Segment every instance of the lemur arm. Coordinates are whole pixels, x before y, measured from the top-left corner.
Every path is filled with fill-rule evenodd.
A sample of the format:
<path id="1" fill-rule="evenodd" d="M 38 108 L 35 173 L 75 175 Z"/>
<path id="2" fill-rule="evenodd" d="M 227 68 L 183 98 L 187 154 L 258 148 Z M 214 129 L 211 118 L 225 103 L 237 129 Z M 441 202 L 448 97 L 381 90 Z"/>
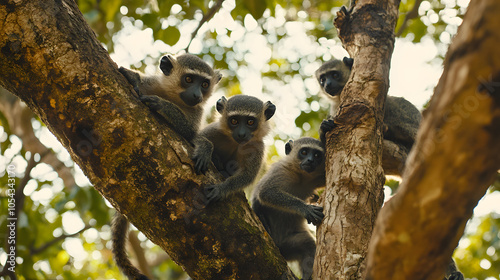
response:
<path id="1" fill-rule="evenodd" d="M 142 95 L 145 93 L 140 90 L 150 93 L 154 93 L 158 91 L 158 84 L 155 79 L 149 78 L 135 71 L 130 70 L 120 66 L 119 71 L 128 81 L 133 87 L 136 92 L 139 96 L 139 99 L 153 111 L 157 112 L 176 132 L 190 142 L 192 142 L 196 134 L 195 128 L 193 128 L 193 123 L 189 121 L 184 113 L 179 107 L 171 102 L 156 95 Z"/>
<path id="2" fill-rule="evenodd" d="M 139 96 L 140 94 L 139 86 L 141 79 L 140 75 L 138 72 L 130 70 L 126 68 L 120 66 L 119 71 L 127 80 L 133 87 L 135 91 Z"/>
<path id="3" fill-rule="evenodd" d="M 447 268 L 444 279 L 442 280 L 464 280 L 464 275 L 459 271 L 453 258 L 451 258 L 450 262 Z"/>
<path id="4" fill-rule="evenodd" d="M 226 197 L 230 194 L 246 187 L 252 183 L 257 175 L 261 165 L 264 151 L 264 145 L 262 142 L 248 143 L 240 152 L 238 163 L 239 167 L 235 174 L 229 177 L 222 183 L 205 187 L 205 192 L 207 199 L 207 204 L 217 201 Z"/>
<path id="5" fill-rule="evenodd" d="M 169 101 L 157 96 L 153 95 L 143 95 L 139 97 L 141 101 L 153 111 L 157 113 L 179 134 L 187 140 L 192 143 L 196 135 L 196 131 L 193 129 L 191 121 L 190 123 L 185 115 L 178 106 Z"/>
<path id="6" fill-rule="evenodd" d="M 311 205 L 307 204 L 302 200 L 290 194 L 283 190 L 283 186 L 290 185 L 290 180 L 282 176 L 274 176 L 274 179 L 266 180 L 263 187 L 259 193 L 258 198 L 262 204 L 287 212 L 299 214 L 305 218 L 309 223 L 313 223 L 314 225 L 318 225 L 324 217 L 323 208 L 319 206 Z"/>
<path id="7" fill-rule="evenodd" d="M 326 146 L 326 133 L 329 132 L 334 129 L 336 125 L 334 119 L 325 119 L 327 120 L 323 120 L 320 126 L 319 134 L 320 136 L 320 141 L 324 144 L 322 145 Z"/>
<path id="8" fill-rule="evenodd" d="M 206 138 L 202 130 L 202 132 L 195 137 L 194 142 L 195 148 L 194 153 L 192 159 L 195 163 L 195 172 L 198 174 L 202 173 L 203 175 L 207 171 L 209 166 L 211 162 L 214 146 L 212 142 Z"/>

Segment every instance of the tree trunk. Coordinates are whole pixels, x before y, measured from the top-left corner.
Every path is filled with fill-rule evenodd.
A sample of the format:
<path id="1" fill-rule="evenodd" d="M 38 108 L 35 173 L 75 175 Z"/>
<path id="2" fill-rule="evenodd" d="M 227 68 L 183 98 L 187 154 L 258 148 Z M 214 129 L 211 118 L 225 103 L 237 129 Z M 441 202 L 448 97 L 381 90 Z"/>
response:
<path id="1" fill-rule="evenodd" d="M 295 279 L 286 263 L 252 211 L 242 193 L 207 208 L 203 206 L 204 196 L 201 191 L 203 185 L 220 181 L 220 176 L 213 169 L 205 176 L 196 176 L 190 156 L 192 148 L 168 127 L 154 118 L 150 112 L 133 94 L 132 88 L 118 71 L 117 67 L 98 41 L 73 0 L 39 0 L 7 1 L 0 1 L 0 85 L 17 95 L 35 112 L 70 153 L 74 161 L 79 165 L 98 191 L 152 241 L 160 246 L 195 279 L 225 279 L 241 277 L 256 279 Z"/>
<path id="2" fill-rule="evenodd" d="M 341 100 L 340 108 L 335 120 L 337 126 L 327 137 L 327 162 L 326 166 L 327 186 L 324 195 L 324 209 L 326 216 L 317 231 L 318 241 L 314 269 L 315 279 L 362 279 L 364 271 L 366 255 L 375 220 L 383 201 L 383 192 L 384 174 L 381 166 L 382 160 L 382 146 L 383 108 L 389 84 L 389 67 L 394 44 L 394 30 L 398 13 L 399 1 L 359 0 L 351 13 L 339 12 L 335 21 L 339 36 L 345 48 L 354 59 L 351 77 L 340 96 Z"/>
<path id="3" fill-rule="evenodd" d="M 409 157 L 403 177 L 403 182 L 397 193 L 380 212 L 370 246 L 367 273 L 367 279 L 442 279 L 445 268 L 464 230 L 467 220 L 471 217 L 473 209 L 495 178 L 500 165 L 500 54 L 497 49 L 500 38 L 500 2 L 493 0 L 472 1 L 462 23 L 448 51 L 444 64 L 445 68 L 420 128 L 416 143 Z"/>

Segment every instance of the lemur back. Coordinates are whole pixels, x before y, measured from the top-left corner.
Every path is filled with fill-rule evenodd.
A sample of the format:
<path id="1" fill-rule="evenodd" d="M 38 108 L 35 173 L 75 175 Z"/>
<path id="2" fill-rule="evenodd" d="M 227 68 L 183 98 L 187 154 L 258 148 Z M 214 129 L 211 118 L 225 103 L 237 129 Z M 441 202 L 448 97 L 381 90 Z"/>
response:
<path id="1" fill-rule="evenodd" d="M 407 155 L 411 149 L 415 140 L 421 119 L 421 114 L 418 109 L 404 98 L 391 96 L 387 96 L 386 101 L 384 115 L 384 139 L 389 141 L 397 145 L 404 156 L 400 168 L 396 173 L 401 173 Z M 350 78 L 351 70 L 354 60 L 350 58 L 345 58 L 341 61 L 335 59 L 324 63 L 315 73 L 316 78 L 320 86 L 321 92 L 325 94 L 331 101 L 331 108 L 330 113 L 332 118 L 336 115 L 340 104 L 340 96 L 344 87 Z M 335 124 L 333 119 L 329 119 L 322 122 L 320 132 L 321 142 L 326 143 L 325 134 L 334 128 Z M 387 174 L 390 168 L 384 168 Z"/>
<path id="2" fill-rule="evenodd" d="M 415 106 L 405 99 L 401 97 L 387 96 L 385 105 L 384 118 L 384 141 L 390 141 L 398 146 L 403 157 L 401 162 L 393 165 L 398 166 L 398 168 L 383 166 L 385 174 L 400 175 L 405 165 L 406 157 L 414 144 L 422 117 L 420 112 Z M 332 117 L 336 115 L 338 108 L 340 95 L 349 78 L 354 61 L 350 58 L 344 58 L 342 61 L 338 60 L 333 60 L 326 62 L 317 70 L 315 74 L 323 93 L 332 100 L 331 109 L 331 113 Z M 463 275 L 456 267 L 454 260 L 451 260 L 444 280 L 464 280 Z M 323 121 L 321 125 L 320 136 L 323 143 L 325 143 L 325 133 L 333 129 L 335 125 L 332 119 Z M 386 155 L 384 150 L 384 157 Z"/>
<path id="3" fill-rule="evenodd" d="M 277 162 L 273 164 L 256 186 L 252 195 L 252 207 L 284 257 L 289 261 L 298 260 L 301 268 L 303 279 L 310 279 L 312 272 L 316 247 L 315 240 L 305 221 L 318 225 L 324 217 L 322 207 L 307 204 L 306 200 L 312 195 L 315 189 L 325 186 L 324 148 L 321 142 L 312 138 L 304 137 L 294 141 L 289 141 L 286 145 L 286 156 Z"/>

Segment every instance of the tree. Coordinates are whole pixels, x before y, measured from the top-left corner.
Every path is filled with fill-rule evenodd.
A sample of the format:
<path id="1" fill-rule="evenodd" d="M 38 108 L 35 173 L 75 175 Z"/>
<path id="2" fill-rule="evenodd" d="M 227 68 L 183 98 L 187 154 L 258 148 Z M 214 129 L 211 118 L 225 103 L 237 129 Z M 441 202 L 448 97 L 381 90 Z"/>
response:
<path id="1" fill-rule="evenodd" d="M 399 1 L 357 1 L 351 12 L 340 10 L 335 23 L 344 46 L 354 59 L 354 64 L 350 80 L 343 90 L 339 113 L 335 117 L 336 128 L 327 139 L 327 159 L 326 163 L 327 185 L 324 196 L 326 216 L 318 231 L 318 247 L 316 253 L 315 278 L 362 279 L 364 272 L 366 253 L 376 217 L 383 201 L 383 191 L 384 175 L 381 167 L 383 143 L 382 135 L 384 102 L 387 94 L 390 60 L 394 44 L 394 29 L 396 24 Z"/>
<path id="2" fill-rule="evenodd" d="M 170 129 L 150 116 L 146 117 L 144 108 L 134 96 L 131 89 L 85 22 L 76 4 L 72 1 L 53 2 L 33 1 L 19 4 L 9 3 L 2 5 L 4 39 L 2 45 L 2 85 L 19 96 L 42 120 L 58 138 L 92 182 L 95 188 L 151 240 L 162 247 L 194 277 L 208 279 L 241 275 L 257 275 L 263 278 L 294 278 L 268 235 L 262 235 L 262 227 L 242 196 L 236 196 L 228 202 L 207 209 L 202 206 L 201 185 L 221 180 L 213 170 L 208 176 L 196 176 L 187 152 L 192 148 Z M 33 21 L 23 23 L 18 22 L 28 14 Z M 158 135 L 151 135 L 150 131 L 158 131 Z M 65 22 L 63 27 L 57 22 Z M 100 114 L 88 114 L 93 111 Z M 133 120 L 142 119 L 139 123 Z"/>
<path id="3" fill-rule="evenodd" d="M 420 128 L 416 146 L 412 151 L 403 178 L 403 184 L 397 194 L 380 213 L 370 245 L 368 265 L 368 279 L 438 279 L 464 230 L 465 225 L 478 201 L 494 181 L 500 165 L 499 127 L 500 105 L 498 101 L 500 58 L 495 49 L 500 36 L 496 27 L 500 22 L 494 15 L 500 10 L 500 6 L 494 1 L 478 1 L 471 3 L 461 26 L 448 51 L 445 61 L 445 68 Z M 426 246 L 417 245 L 416 240 L 427 240 Z M 405 258 L 403 262 L 395 258 L 396 254 Z M 408 219 L 410 212 L 414 217 Z M 452 173 L 459 176 L 448 176 Z"/>
<path id="4" fill-rule="evenodd" d="M 142 105 L 135 99 L 131 89 L 117 71 L 115 66 L 86 25 L 75 4 L 70 1 L 59 2 L 30 1 L 26 3 L 1 2 L 0 11 L 2 35 L 0 41 L 0 84 L 22 98 L 61 141 L 93 182 L 96 189 L 124 214 L 153 241 L 158 244 L 195 277 L 206 279 L 244 275 L 250 277 L 254 273 L 263 279 L 276 279 L 282 275 L 292 277 L 279 255 L 241 195 L 233 198 L 228 202 L 206 209 L 201 206 L 202 196 L 199 190 L 204 183 L 220 180 L 214 171 L 206 177 L 194 176 L 191 163 L 188 159 L 190 148 L 166 126 L 150 116 Z M 373 91 L 381 97 L 375 102 L 367 98 L 370 106 L 358 105 L 368 114 L 379 117 L 362 131 L 371 133 L 374 145 L 370 147 L 373 155 L 365 165 L 376 169 L 380 164 L 380 112 L 387 81 L 388 63 L 380 74 L 382 78 L 377 80 L 382 90 Z M 381 187 L 381 171 L 375 169 L 371 181 L 374 191 Z M 362 276 L 364 257 L 354 259 L 355 276 Z M 484 88 L 495 96 L 495 84 L 487 83 Z M 379 197 L 373 200 L 373 213 L 381 202 Z M 363 56 L 352 50 L 358 62 L 363 64 Z M 250 5 L 251 12 L 257 16 L 263 12 Z M 360 70 L 355 69 L 355 75 L 366 81 Z M 356 7 L 368 7 L 367 2 L 360 2 Z M 353 18 L 363 14 L 355 9 Z M 354 186 L 363 186 L 363 182 L 355 182 Z M 384 14 L 384 9 L 374 9 Z M 366 227 L 373 226 L 373 220 Z M 393 259 L 400 255 L 392 254 Z M 350 270 L 345 274 L 352 275 Z"/>

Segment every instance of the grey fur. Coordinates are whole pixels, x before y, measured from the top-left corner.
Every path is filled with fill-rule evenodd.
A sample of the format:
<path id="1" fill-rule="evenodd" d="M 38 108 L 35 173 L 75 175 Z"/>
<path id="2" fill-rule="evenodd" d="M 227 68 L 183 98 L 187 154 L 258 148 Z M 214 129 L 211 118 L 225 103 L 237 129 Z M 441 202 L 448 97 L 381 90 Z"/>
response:
<path id="1" fill-rule="evenodd" d="M 158 114 L 178 133 L 187 140 L 192 142 L 199 128 L 203 112 L 203 106 L 214 90 L 216 85 L 220 80 L 222 76 L 218 71 L 212 69 L 207 63 L 196 56 L 189 54 L 183 54 L 176 58 L 169 55 L 162 57 L 160 66 L 163 72 L 153 75 L 145 75 L 139 72 L 120 67 L 119 71 L 124 75 L 139 95 L 142 102 L 148 106 L 152 111 Z M 208 80 L 210 84 L 203 94 L 203 97 L 195 104 L 187 104 L 180 96 L 185 90 L 181 82 L 183 76 L 187 73 L 200 76 Z M 164 71 L 164 65 L 168 65 L 170 71 Z"/>
<path id="2" fill-rule="evenodd" d="M 221 74 L 217 71 L 216 71 L 211 67 L 204 61 L 198 57 L 194 55 L 190 54 L 185 54 L 180 56 L 179 57 L 178 55 L 177 60 L 181 66 L 188 68 L 194 71 L 196 71 L 200 73 L 203 73 L 211 77 L 215 77 L 219 79 L 219 81 L 222 77 Z"/>
<path id="3" fill-rule="evenodd" d="M 113 257 L 122 272 L 130 279 L 145 280 L 150 279 L 144 275 L 135 267 L 133 265 L 128 258 L 125 248 L 125 244 L 127 239 L 127 235 L 129 223 L 125 216 L 121 215 L 120 213 L 116 212 L 113 218 L 111 229 L 112 233 L 112 249 Z"/>
<path id="4" fill-rule="evenodd" d="M 405 99 L 401 97 L 388 96 L 386 100 L 384 116 L 384 139 L 394 142 L 396 144 L 408 154 L 415 140 L 421 119 L 421 114 L 417 108 Z M 352 59 L 349 64 L 345 61 L 350 59 L 344 57 L 344 61 L 336 60 L 332 60 L 324 63 L 315 73 L 317 79 L 320 84 L 321 92 L 331 99 L 331 117 L 335 116 L 337 112 L 339 104 L 339 97 L 350 76 L 352 64 Z M 325 141 L 325 133 L 332 129 L 335 125 L 333 120 L 326 120 L 321 124 L 320 137 L 323 142 Z M 325 80 L 333 71 L 339 72 L 338 79 Z"/>
<path id="5" fill-rule="evenodd" d="M 386 99 L 384 118 L 384 125 L 386 129 L 384 133 L 384 139 L 389 140 L 401 146 L 404 146 L 407 152 L 410 151 L 414 143 L 421 120 L 421 114 L 415 106 L 405 99 L 401 97 L 389 96 Z"/>
<path id="6" fill-rule="evenodd" d="M 120 67 L 120 71 L 134 88 L 142 102 L 152 111 L 157 114 L 180 135 L 190 142 L 194 140 L 199 129 L 203 112 L 203 106 L 214 90 L 216 85 L 222 77 L 218 71 L 214 71 L 206 62 L 191 54 L 184 54 L 176 58 L 169 55 L 163 56 L 160 63 L 160 68 L 162 72 L 154 75 L 145 75 L 139 72 Z M 130 279 L 148 280 L 148 278 L 132 265 L 126 254 L 125 243 L 128 227 L 128 221 L 121 213 L 116 212 L 112 225 L 112 250 L 115 261 L 122 272 Z M 182 82 L 187 74 L 206 82 L 210 84 L 205 88 L 195 88 L 201 94 L 190 105 L 181 96 L 188 91 Z"/>
<path id="7" fill-rule="evenodd" d="M 310 205 L 305 202 L 313 193 L 315 189 L 325 186 L 324 146 L 321 142 L 313 138 L 305 137 L 288 142 L 286 148 L 287 155 L 279 161 L 273 164 L 256 186 L 252 195 L 252 207 L 257 215 L 285 258 L 290 261 L 297 260 L 301 267 L 303 279 L 311 278 L 316 247 L 315 238 L 306 225 L 306 221 L 318 225 L 324 217 L 322 207 Z M 299 153 L 303 147 L 312 148 L 321 154 L 321 160 L 312 172 L 308 172 L 301 168 L 302 161 L 299 157 Z"/>
<path id="8" fill-rule="evenodd" d="M 418 109 L 408 101 L 401 97 L 387 96 L 385 105 L 384 118 L 384 139 L 394 143 L 407 155 L 411 149 L 414 143 L 422 116 Z M 320 85 L 321 91 L 332 100 L 331 109 L 331 116 L 335 116 L 339 106 L 339 97 L 350 76 L 353 61 L 345 57 L 343 61 L 337 60 L 333 60 L 326 62 L 316 71 L 315 75 Z M 464 276 L 457 268 L 453 259 L 451 259 L 446 272 L 446 276 L 443 280 L 463 280 Z M 339 80 L 333 82 L 334 86 L 327 87 L 326 84 L 321 82 L 322 75 L 329 73 L 331 71 L 338 71 L 340 74 Z M 322 122 L 320 130 L 320 137 L 322 142 L 325 143 L 325 134 L 332 129 L 335 125 L 334 121 L 330 119 Z"/>
<path id="9" fill-rule="evenodd" d="M 223 96 L 217 103 L 217 109 L 222 115 L 220 120 L 209 125 L 200 132 L 199 136 L 195 140 L 195 150 L 193 158 L 195 162 L 195 170 L 199 173 L 204 173 L 212 160 L 216 167 L 227 179 L 222 183 L 205 187 L 204 191 L 207 197 L 207 204 L 225 198 L 230 194 L 246 187 L 253 182 L 260 168 L 264 153 L 264 146 L 263 139 L 267 134 L 269 130 L 269 125 L 267 121 L 275 113 L 275 106 L 270 102 L 264 103 L 255 97 L 240 95 L 231 97 L 228 101 Z M 229 126 L 229 121 L 231 117 L 240 117 L 242 118 L 251 117 L 255 118 L 256 125 L 252 131 L 247 130 L 248 134 L 244 140 L 239 141 L 235 136 L 234 129 Z"/>
<path id="10" fill-rule="evenodd" d="M 448 264 L 444 279 L 442 280 L 464 280 L 464 276 L 458 269 L 455 262 L 452 257 L 452 260 L 451 258 L 450 263 Z"/>

